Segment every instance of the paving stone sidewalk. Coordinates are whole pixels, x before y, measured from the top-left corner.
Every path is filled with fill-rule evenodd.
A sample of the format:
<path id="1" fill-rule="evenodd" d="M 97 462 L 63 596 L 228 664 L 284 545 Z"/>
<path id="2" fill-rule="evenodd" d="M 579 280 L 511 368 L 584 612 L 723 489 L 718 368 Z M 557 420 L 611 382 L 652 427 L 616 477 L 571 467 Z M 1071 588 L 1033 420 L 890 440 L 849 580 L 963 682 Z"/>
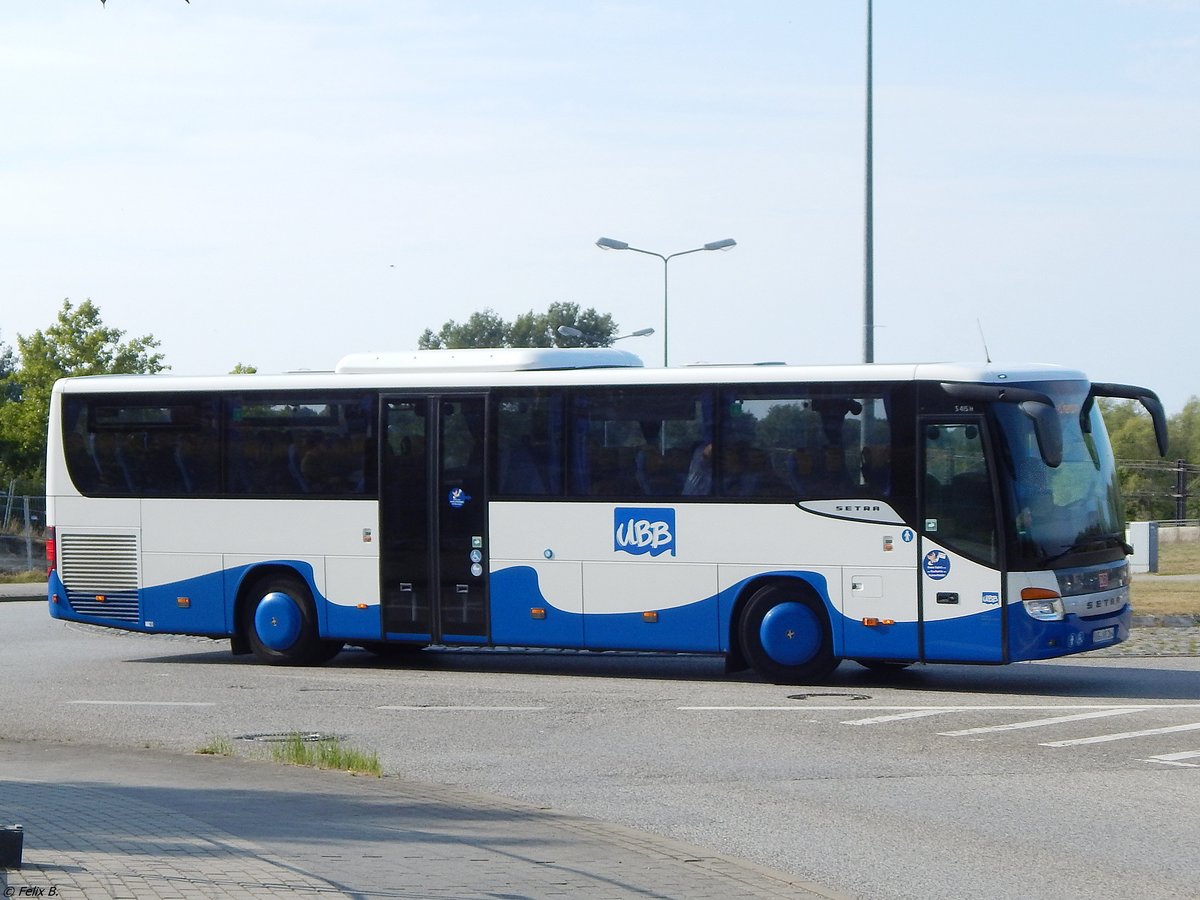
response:
<path id="1" fill-rule="evenodd" d="M 24 867 L 4 872 L 5 896 L 88 898 L 207 898 L 344 897 L 367 898 L 688 898 L 839 898 L 843 895 L 755 865 L 647 833 L 450 788 L 406 782 L 393 777 L 367 778 L 253 761 L 67 745 L 40 745 L 0 741 L 0 821 L 25 826 Z"/>
<path id="2" fill-rule="evenodd" d="M 1082 658 L 1105 657 L 1151 657 L 1174 656 L 1200 656 L 1200 624 L 1140 624 L 1135 621 L 1128 640 L 1111 648 L 1090 651 Z"/>

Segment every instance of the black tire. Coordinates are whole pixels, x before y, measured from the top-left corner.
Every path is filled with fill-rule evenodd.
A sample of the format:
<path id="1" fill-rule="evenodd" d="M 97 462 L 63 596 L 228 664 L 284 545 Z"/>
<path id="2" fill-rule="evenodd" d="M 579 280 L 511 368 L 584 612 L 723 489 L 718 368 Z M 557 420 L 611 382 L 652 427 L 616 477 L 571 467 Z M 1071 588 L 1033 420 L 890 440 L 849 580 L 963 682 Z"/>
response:
<path id="1" fill-rule="evenodd" d="M 833 655 L 830 622 L 824 607 L 811 591 L 799 586 L 787 586 L 776 583 L 759 588 L 748 600 L 739 621 L 739 637 L 746 662 L 764 678 L 778 684 L 804 684 L 824 679 L 839 665 L 840 659 Z"/>
<path id="2" fill-rule="evenodd" d="M 296 577 L 281 574 L 266 577 L 254 583 L 244 609 L 243 628 L 251 648 L 258 660 L 275 665 L 319 665 L 331 659 L 342 649 L 342 642 L 320 640 L 315 609 L 311 593 L 305 583 Z"/>

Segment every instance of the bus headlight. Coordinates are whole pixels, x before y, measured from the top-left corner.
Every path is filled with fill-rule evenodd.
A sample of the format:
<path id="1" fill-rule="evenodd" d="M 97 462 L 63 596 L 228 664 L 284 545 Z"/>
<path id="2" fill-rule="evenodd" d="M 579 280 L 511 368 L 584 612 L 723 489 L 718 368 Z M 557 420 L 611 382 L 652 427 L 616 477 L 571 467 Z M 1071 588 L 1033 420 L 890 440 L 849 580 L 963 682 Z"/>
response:
<path id="1" fill-rule="evenodd" d="M 1064 607 L 1060 596 L 1055 592 L 1046 589 L 1034 588 L 1024 588 L 1021 593 L 1022 600 L 1027 614 L 1032 618 L 1044 621 L 1061 621 L 1065 614 Z"/>

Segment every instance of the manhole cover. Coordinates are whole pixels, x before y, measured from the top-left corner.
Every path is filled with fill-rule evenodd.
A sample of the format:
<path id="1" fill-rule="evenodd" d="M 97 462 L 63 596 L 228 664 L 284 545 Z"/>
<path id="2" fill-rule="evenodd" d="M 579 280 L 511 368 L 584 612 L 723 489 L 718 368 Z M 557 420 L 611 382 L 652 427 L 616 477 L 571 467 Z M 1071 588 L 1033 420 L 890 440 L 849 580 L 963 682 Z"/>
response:
<path id="1" fill-rule="evenodd" d="M 809 693 L 789 695 L 787 699 L 800 700 L 806 700 L 818 698 L 837 698 L 848 699 L 854 701 L 862 701 L 872 699 L 870 695 L 855 693 L 825 692 L 821 693 Z"/>
<path id="2" fill-rule="evenodd" d="M 258 733 L 238 736 L 235 740 L 258 742 L 285 742 L 298 740 L 304 743 L 315 743 L 327 740 L 338 740 L 336 735 L 318 732 L 289 731 L 291 732 Z"/>

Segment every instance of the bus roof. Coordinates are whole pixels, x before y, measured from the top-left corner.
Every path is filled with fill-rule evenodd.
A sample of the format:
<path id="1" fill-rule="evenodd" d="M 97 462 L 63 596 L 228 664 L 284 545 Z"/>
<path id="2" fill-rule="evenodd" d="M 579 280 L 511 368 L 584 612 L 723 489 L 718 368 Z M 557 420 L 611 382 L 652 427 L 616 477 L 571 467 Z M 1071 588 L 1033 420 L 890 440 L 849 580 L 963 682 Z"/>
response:
<path id="1" fill-rule="evenodd" d="M 354 388 L 466 389 L 493 386 L 619 384 L 681 385 L 707 383 L 854 383 L 932 381 L 1004 385 L 1036 381 L 1087 381 L 1080 371 L 1045 364 L 955 363 L 810 365 L 800 366 L 774 364 L 702 365 L 665 368 L 646 368 L 635 354 L 609 348 L 507 348 L 494 350 L 444 350 L 351 354 L 341 359 L 335 371 L 307 371 L 278 374 L 187 376 L 170 374 L 89 376 L 61 379 L 59 389 L 74 393 L 187 391 L 210 390 L 246 391 Z"/>
<path id="2" fill-rule="evenodd" d="M 342 358 L 334 369 L 339 374 L 539 371 L 575 369 L 643 367 L 642 359 L 629 352 L 610 348 L 497 348 L 490 349 L 424 350 L 404 352 L 371 352 L 350 354 Z"/>

